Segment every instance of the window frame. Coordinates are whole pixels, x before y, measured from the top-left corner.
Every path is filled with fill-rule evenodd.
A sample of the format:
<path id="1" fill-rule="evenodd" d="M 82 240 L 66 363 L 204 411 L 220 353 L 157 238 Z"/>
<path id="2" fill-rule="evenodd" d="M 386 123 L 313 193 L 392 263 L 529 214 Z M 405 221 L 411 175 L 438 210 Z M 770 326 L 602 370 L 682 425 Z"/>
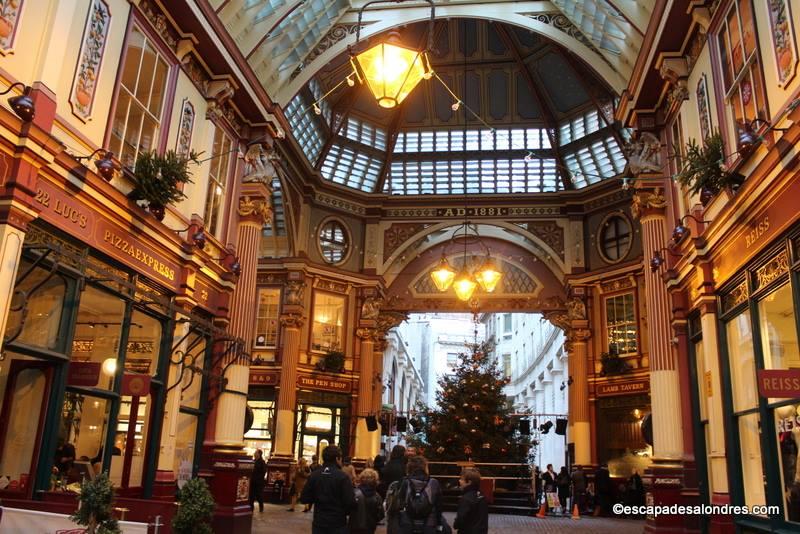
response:
<path id="1" fill-rule="evenodd" d="M 219 184 L 219 181 L 211 177 L 211 170 L 224 151 L 209 161 L 209 167 L 205 175 L 205 196 L 203 204 L 203 221 L 207 232 L 217 239 L 222 241 L 228 229 L 228 222 L 229 202 L 227 202 L 229 195 L 228 187 L 235 178 L 235 173 L 237 166 L 237 158 L 232 156 L 239 147 L 238 137 L 225 125 L 218 121 L 211 121 L 214 127 L 214 132 L 211 139 L 212 152 L 217 133 L 221 132 L 222 136 L 230 141 L 230 152 L 225 155 L 228 159 L 225 179 L 221 186 L 222 192 L 219 204 L 216 208 L 216 217 L 214 221 L 216 228 L 211 227 L 211 221 L 207 217 L 208 205 L 212 183 Z"/>
<path id="2" fill-rule="evenodd" d="M 154 47 L 167 63 L 167 71 L 165 82 L 164 98 L 159 121 L 158 141 L 153 144 L 153 150 L 162 155 L 167 148 L 170 135 L 170 118 L 174 109 L 176 87 L 180 69 L 178 60 L 173 51 L 169 49 L 145 18 L 136 9 L 132 9 L 125 32 L 125 36 L 121 47 L 120 56 L 103 143 L 103 147 L 110 147 L 112 135 L 114 117 L 117 110 L 122 83 L 123 67 L 127 58 L 129 45 L 133 34 L 133 30 L 135 26 Z M 132 170 L 123 164 L 122 169 L 123 173 L 132 174 Z M 121 154 L 116 155 L 121 158 Z"/>
<path id="3" fill-rule="evenodd" d="M 346 334 L 348 326 L 348 296 L 344 294 L 327 291 L 318 289 L 314 289 L 312 297 L 311 315 L 309 329 L 309 353 L 320 354 L 324 354 L 330 351 L 340 351 L 346 354 L 347 338 Z M 333 296 L 342 299 L 343 307 L 341 333 L 341 339 L 339 339 L 339 346 L 336 348 L 323 349 L 314 347 L 314 327 L 316 315 L 316 309 L 317 299 L 319 295 Z"/>
<path id="4" fill-rule="evenodd" d="M 339 266 L 345 264 L 349 259 L 352 253 L 354 246 L 352 233 L 349 227 L 340 217 L 331 216 L 323 219 L 317 226 L 315 234 L 315 239 L 318 253 L 325 264 L 331 266 Z M 341 226 L 343 231 L 343 235 L 345 239 L 346 251 L 340 260 L 336 261 L 329 261 L 325 255 L 322 245 L 322 233 L 326 226 L 331 223 L 335 223 Z"/>
<path id="5" fill-rule="evenodd" d="M 273 350 L 277 352 L 280 342 L 280 335 L 281 331 L 280 324 L 280 318 L 282 307 L 283 292 L 281 286 L 259 286 L 257 289 L 256 300 L 257 304 L 254 331 L 253 348 L 261 350 Z M 259 315 L 261 306 L 261 293 L 266 290 L 277 291 L 277 304 L 276 309 L 277 311 L 276 318 L 278 322 L 275 334 L 275 341 L 274 345 L 264 344 L 266 345 L 258 345 L 257 340 L 259 333 L 259 321 L 263 318 Z"/>
<path id="6" fill-rule="evenodd" d="M 608 264 L 616 264 L 625 261 L 629 256 L 633 246 L 634 238 L 634 227 L 629 217 L 622 211 L 614 211 L 606 215 L 601 222 L 595 240 L 596 248 L 601 258 Z M 624 221 L 628 228 L 628 240 L 627 244 L 624 248 L 616 247 L 621 249 L 620 255 L 617 259 L 613 259 L 606 255 L 605 246 L 604 231 L 609 223 L 613 220 L 618 218 Z M 619 234 L 616 239 L 616 243 L 620 243 Z"/>
<path id="7" fill-rule="evenodd" d="M 632 323 L 635 329 L 635 340 L 636 346 L 634 352 L 617 352 L 617 356 L 624 357 L 635 356 L 641 354 L 641 347 L 639 318 L 638 297 L 637 292 L 632 289 L 628 289 L 609 294 L 603 295 L 602 317 L 603 319 L 603 330 L 605 343 L 601 352 L 607 352 L 611 353 L 610 344 L 608 306 L 608 302 L 613 299 L 631 295 L 632 303 L 633 318 Z"/>

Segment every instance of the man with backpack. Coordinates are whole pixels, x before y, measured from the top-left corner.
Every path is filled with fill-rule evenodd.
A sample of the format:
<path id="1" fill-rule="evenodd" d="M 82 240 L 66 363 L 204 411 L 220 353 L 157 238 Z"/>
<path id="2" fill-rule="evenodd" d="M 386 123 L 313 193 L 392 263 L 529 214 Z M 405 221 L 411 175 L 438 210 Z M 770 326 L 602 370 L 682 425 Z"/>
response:
<path id="1" fill-rule="evenodd" d="M 429 476 L 427 462 L 423 456 L 417 455 L 409 458 L 407 464 L 407 477 L 400 482 L 396 494 L 391 496 L 392 501 L 386 515 L 397 521 L 394 525 L 390 525 L 390 531 L 399 534 L 437 534 L 450 531 L 449 527 L 444 527 L 444 521 L 441 515 L 441 502 L 442 494 L 440 484 Z M 387 503 L 390 498 L 387 492 Z"/>
<path id="2" fill-rule="evenodd" d="M 351 480 L 340 468 L 341 454 L 339 447 L 331 445 L 323 449 L 323 466 L 311 474 L 303 489 L 300 501 L 305 504 L 314 504 L 314 514 L 312 526 L 312 534 L 348 534 L 347 517 L 351 512 L 355 503 L 354 489 Z"/>
<path id="3" fill-rule="evenodd" d="M 488 534 L 488 504 L 480 489 L 481 476 L 478 470 L 473 468 L 467 468 L 463 472 L 458 484 L 462 488 L 463 494 L 459 502 L 457 513 L 453 526 L 459 534 Z"/>

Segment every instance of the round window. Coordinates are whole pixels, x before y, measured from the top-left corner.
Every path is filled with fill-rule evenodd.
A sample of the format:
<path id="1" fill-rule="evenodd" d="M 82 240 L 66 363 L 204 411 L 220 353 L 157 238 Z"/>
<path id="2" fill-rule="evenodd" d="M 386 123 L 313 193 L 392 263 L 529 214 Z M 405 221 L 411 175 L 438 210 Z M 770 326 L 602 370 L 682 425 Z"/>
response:
<path id="1" fill-rule="evenodd" d="M 601 226 L 598 238 L 598 248 L 601 254 L 606 261 L 612 263 L 618 262 L 624 259 L 629 253 L 632 243 L 632 230 L 630 222 L 624 215 L 618 214 L 608 216 Z"/>
<path id="2" fill-rule="evenodd" d="M 334 220 L 329 220 L 320 226 L 319 237 L 319 247 L 322 256 L 327 263 L 334 264 L 340 263 L 346 259 L 349 249 L 349 236 L 344 225 L 338 221 Z"/>

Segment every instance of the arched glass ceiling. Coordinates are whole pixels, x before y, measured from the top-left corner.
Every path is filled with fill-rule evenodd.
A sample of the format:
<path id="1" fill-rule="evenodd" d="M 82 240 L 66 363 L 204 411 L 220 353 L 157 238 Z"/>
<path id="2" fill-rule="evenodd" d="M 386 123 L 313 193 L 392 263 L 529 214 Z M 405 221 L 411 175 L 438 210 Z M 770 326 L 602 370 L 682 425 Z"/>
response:
<path id="1" fill-rule="evenodd" d="M 325 180 L 366 192 L 395 195 L 458 194 L 520 194 L 550 192 L 581 188 L 622 173 L 626 163 L 618 136 L 610 123 L 614 97 L 585 69 L 548 40 L 511 27 L 499 28 L 478 20 L 465 24 L 452 21 L 438 31 L 437 51 L 432 58 L 434 69 L 464 95 L 465 101 L 492 125 L 488 127 L 461 111 L 451 111 L 452 99 L 434 82 L 423 82 L 398 110 L 381 110 L 363 88 L 355 87 L 322 102 L 316 111 L 311 104 L 344 77 L 349 68 L 345 60 L 313 79 L 284 109 L 295 136 L 307 158 Z M 411 26 L 408 42 L 422 34 L 414 34 Z"/>

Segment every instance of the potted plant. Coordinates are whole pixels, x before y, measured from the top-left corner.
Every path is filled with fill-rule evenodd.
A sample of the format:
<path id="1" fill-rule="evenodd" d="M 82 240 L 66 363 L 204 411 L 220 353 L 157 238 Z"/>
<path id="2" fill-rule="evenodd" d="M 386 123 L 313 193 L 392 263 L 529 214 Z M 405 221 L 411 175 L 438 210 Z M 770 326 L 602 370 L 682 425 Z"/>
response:
<path id="1" fill-rule="evenodd" d="M 601 353 L 601 367 L 602 369 L 600 375 L 603 376 L 623 374 L 629 371 L 631 367 L 628 363 L 621 359 L 619 355 L 614 351 Z"/>
<path id="2" fill-rule="evenodd" d="M 317 368 L 322 371 L 340 372 L 344 370 L 345 355 L 344 352 L 333 350 L 329 350 L 317 364 Z"/>
<path id="3" fill-rule="evenodd" d="M 701 147 L 695 139 L 690 139 L 686 146 L 686 152 L 683 164 L 676 176 L 676 180 L 692 194 L 700 193 L 700 201 L 705 207 L 718 192 L 725 188 L 735 191 L 741 185 L 743 177 L 739 174 L 729 172 L 724 169 L 724 144 L 720 132 L 715 132 L 706 137 Z"/>
<path id="4" fill-rule="evenodd" d="M 147 201 L 149 209 L 156 219 L 163 220 L 165 207 L 187 197 L 183 192 L 183 184 L 192 182 L 188 166 L 190 162 L 199 163 L 198 154 L 192 151 L 186 156 L 180 155 L 170 149 L 162 156 L 153 151 L 140 154 L 137 159 L 134 167 L 133 188 L 128 195 L 130 199 Z"/>
<path id="5" fill-rule="evenodd" d="M 202 478 L 192 478 L 179 491 L 178 498 L 179 506 L 171 525 L 174 534 L 214 534 L 210 524 L 213 514 L 215 503 L 206 483 Z"/>
<path id="6" fill-rule="evenodd" d="M 86 534 L 121 534 L 121 530 L 116 519 L 112 515 L 112 503 L 114 496 L 113 486 L 106 473 L 102 473 L 93 480 L 85 480 L 81 485 L 81 490 L 78 499 L 80 504 L 78 510 L 70 516 L 71 520 L 79 525 L 87 527 Z"/>

